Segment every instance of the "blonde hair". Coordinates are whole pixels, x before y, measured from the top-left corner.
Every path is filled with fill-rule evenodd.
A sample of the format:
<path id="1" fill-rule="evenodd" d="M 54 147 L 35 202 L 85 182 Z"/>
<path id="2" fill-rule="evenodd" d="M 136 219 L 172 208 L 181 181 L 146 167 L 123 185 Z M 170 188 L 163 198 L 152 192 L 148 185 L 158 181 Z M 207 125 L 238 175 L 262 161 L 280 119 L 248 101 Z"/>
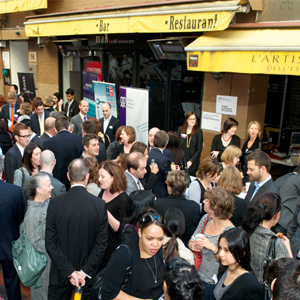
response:
<path id="1" fill-rule="evenodd" d="M 218 187 L 220 187 L 226 189 L 230 194 L 237 195 L 241 193 L 243 187 L 242 178 L 240 173 L 236 167 L 232 166 L 225 167 L 219 179 L 218 183 Z"/>
<path id="2" fill-rule="evenodd" d="M 259 122 L 254 120 L 255 121 L 251 121 L 248 125 L 247 131 L 248 133 L 248 138 L 250 137 L 249 130 L 252 125 L 256 125 L 258 128 L 258 132 L 259 130 L 258 134 L 258 138 L 260 138 L 261 130 L 261 126 Z"/>
<path id="3" fill-rule="evenodd" d="M 226 148 L 221 157 L 221 161 L 225 163 L 233 166 L 233 163 L 234 157 L 239 156 L 239 157 L 242 156 L 242 152 L 241 149 L 234 145 L 231 145 Z"/>

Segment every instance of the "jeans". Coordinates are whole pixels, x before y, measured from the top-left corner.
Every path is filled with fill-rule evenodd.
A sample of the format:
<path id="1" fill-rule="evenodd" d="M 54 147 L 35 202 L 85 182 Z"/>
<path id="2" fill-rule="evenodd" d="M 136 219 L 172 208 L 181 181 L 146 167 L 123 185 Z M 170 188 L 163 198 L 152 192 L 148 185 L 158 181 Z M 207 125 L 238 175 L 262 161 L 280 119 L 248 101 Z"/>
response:
<path id="1" fill-rule="evenodd" d="M 202 283 L 204 287 L 205 291 L 203 297 L 202 295 L 202 300 L 211 300 L 212 296 L 213 290 L 215 286 L 214 284 L 206 283 L 206 282 L 201 280 Z"/>

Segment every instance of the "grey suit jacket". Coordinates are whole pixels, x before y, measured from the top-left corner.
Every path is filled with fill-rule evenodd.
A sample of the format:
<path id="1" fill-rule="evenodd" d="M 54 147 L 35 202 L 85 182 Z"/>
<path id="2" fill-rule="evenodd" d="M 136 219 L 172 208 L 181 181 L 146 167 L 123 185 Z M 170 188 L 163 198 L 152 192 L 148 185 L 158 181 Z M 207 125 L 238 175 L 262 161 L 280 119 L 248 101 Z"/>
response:
<path id="1" fill-rule="evenodd" d="M 77 134 L 82 135 L 82 125 L 83 121 L 79 112 L 78 114 L 74 116 L 71 120 L 71 124 L 72 123 L 74 127 L 73 129 L 73 133 Z M 87 116 L 87 120 L 91 118 Z"/>
<path id="2" fill-rule="evenodd" d="M 139 188 L 136 182 L 132 176 L 126 171 L 125 170 L 125 174 L 127 181 L 127 188 L 126 192 L 128 196 L 131 192 L 139 190 Z"/>
<path id="3" fill-rule="evenodd" d="M 259 196 L 260 196 L 265 193 L 275 193 L 279 195 L 279 192 L 272 179 L 272 178 L 266 182 L 263 186 L 262 185 L 251 200 L 251 198 L 255 190 L 255 186 L 253 181 L 252 181 L 245 199 L 247 203 L 250 203 L 250 199 L 252 204 Z"/>
<path id="4" fill-rule="evenodd" d="M 53 175 L 47 172 L 41 171 L 39 172 L 42 173 L 46 174 L 50 177 L 51 183 L 52 187 L 53 185 L 53 189 L 51 192 L 51 198 L 57 197 L 58 196 L 66 192 L 66 188 L 64 184 L 57 179 L 53 177 Z M 23 187 L 23 195 L 24 199 L 29 200 L 29 182 L 31 177 L 26 177 Z"/>

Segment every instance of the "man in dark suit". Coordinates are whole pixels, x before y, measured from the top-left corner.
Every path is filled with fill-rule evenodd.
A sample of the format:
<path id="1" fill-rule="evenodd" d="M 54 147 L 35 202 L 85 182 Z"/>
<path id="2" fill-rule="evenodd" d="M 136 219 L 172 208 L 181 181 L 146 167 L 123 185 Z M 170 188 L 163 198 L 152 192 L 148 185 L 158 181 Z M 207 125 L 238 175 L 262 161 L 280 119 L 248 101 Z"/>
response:
<path id="1" fill-rule="evenodd" d="M 70 88 L 66 90 L 66 97 L 68 102 L 64 105 L 64 111 L 70 119 L 79 113 L 79 105 L 77 101 L 75 100 L 74 95 L 74 90 Z"/>
<path id="2" fill-rule="evenodd" d="M 182 240 L 185 244 L 187 244 L 198 225 L 200 221 L 201 216 L 200 211 L 200 205 L 194 201 L 188 200 L 184 197 L 184 193 L 188 186 L 189 180 L 187 175 L 184 171 L 178 170 L 180 171 L 173 171 L 169 172 L 167 179 L 167 184 L 169 196 L 167 198 L 163 198 L 157 199 L 154 203 L 154 207 L 163 217 L 169 208 L 177 208 L 181 210 L 184 215 L 185 219 L 185 231 Z"/>
<path id="3" fill-rule="evenodd" d="M 103 114 L 104 117 L 99 120 L 101 125 L 101 129 L 103 133 L 108 135 L 111 143 L 114 141 L 115 141 L 115 135 L 118 128 L 122 125 L 120 120 L 119 120 L 112 115 L 112 108 L 110 103 L 109 102 L 105 102 L 102 106 L 102 110 Z"/>
<path id="4" fill-rule="evenodd" d="M 70 163 L 68 170 L 68 177 L 71 183 L 71 187 L 68 192 L 55 198 L 51 199 L 47 212 L 45 242 L 47 250 L 51 258 L 51 266 L 49 280 L 48 300 L 69 300 L 71 296 L 73 285 L 78 286 L 79 281 L 83 287 L 82 300 L 91 299 L 90 292 L 91 280 L 97 271 L 106 250 L 107 244 L 107 234 L 108 226 L 107 215 L 104 201 L 94 196 L 86 191 L 86 187 L 89 177 L 89 169 L 86 163 L 83 159 L 76 159 Z"/>
<path id="5" fill-rule="evenodd" d="M 33 130 L 37 135 L 38 136 L 42 135 L 44 132 L 45 121 L 49 116 L 50 113 L 49 112 L 44 110 L 44 105 L 42 101 L 37 99 L 34 105 L 36 110 L 35 113 L 31 114 L 30 118 L 32 123 L 32 128 Z"/>
<path id="6" fill-rule="evenodd" d="M 73 124 L 73 133 L 77 134 L 82 135 L 82 123 L 90 118 L 91 117 L 87 116 L 87 113 L 89 109 L 89 105 L 88 101 L 83 99 L 83 100 L 80 101 L 79 106 L 80 112 L 75 116 L 71 119 L 71 124 Z"/>
<path id="7" fill-rule="evenodd" d="M 10 131 L 13 132 L 13 128 L 14 128 L 13 124 L 15 124 L 18 116 L 19 115 L 20 105 L 21 104 L 17 103 L 17 97 L 15 93 L 13 92 L 9 92 L 8 95 L 8 103 L 5 104 L 2 109 L 2 112 L 4 116 L 9 122 L 8 126 Z"/>
<path id="8" fill-rule="evenodd" d="M 81 136 L 75 134 L 71 134 L 68 130 L 70 125 L 68 118 L 64 116 L 59 116 L 55 121 L 55 127 L 58 133 L 57 135 L 45 141 L 43 145 L 43 150 L 49 149 L 54 153 L 56 160 L 56 165 L 53 172 L 53 176 L 64 184 L 65 184 L 67 191 L 70 186 L 67 176 L 67 172 L 69 163 L 76 158 L 79 158 L 82 153 L 82 140 Z"/>
<path id="9" fill-rule="evenodd" d="M 45 130 L 43 134 L 41 135 L 36 143 L 42 148 L 43 148 L 43 144 L 45 140 L 47 140 L 52 137 L 56 135 L 57 133 L 57 131 L 55 127 L 55 121 L 56 119 L 52 117 L 48 117 L 45 122 L 45 126 L 44 128 Z"/>
<path id="10" fill-rule="evenodd" d="M 24 148 L 28 145 L 30 137 L 29 129 L 28 128 L 25 124 L 21 123 L 17 123 L 14 127 L 14 137 L 16 141 L 15 145 L 9 149 L 5 156 L 4 162 L 4 166 L 6 182 L 11 183 L 13 183 L 15 170 L 19 168 L 24 152 Z"/>
<path id="11" fill-rule="evenodd" d="M 171 163 L 169 159 L 163 154 L 163 150 L 164 150 L 169 140 L 168 135 L 165 131 L 161 130 L 155 134 L 154 139 L 154 148 L 149 152 L 148 165 L 150 165 L 153 159 L 158 166 L 159 170 L 157 174 L 157 180 L 153 186 L 152 191 L 156 196 L 158 198 L 164 198 L 168 196 L 167 187 L 165 182 L 169 171 L 171 171 L 171 166 L 170 168 Z"/>
<path id="12" fill-rule="evenodd" d="M 41 168 L 40 173 L 44 173 L 48 175 L 51 181 L 51 186 L 52 184 L 53 188 L 51 192 L 51 198 L 57 197 L 58 196 L 66 192 L 66 189 L 64 184 L 55 178 L 53 176 L 53 170 L 56 164 L 56 163 L 55 157 L 52 151 L 48 150 L 45 150 L 41 153 L 40 158 L 40 162 Z M 23 186 L 23 194 L 25 199 L 29 199 L 29 182 L 31 177 L 26 177 Z"/>
<path id="13" fill-rule="evenodd" d="M 248 165 L 248 169 L 247 173 L 249 177 L 252 182 L 251 183 L 245 199 L 247 203 L 252 202 L 260 196 L 265 193 L 275 193 L 279 194 L 278 190 L 274 183 L 270 174 L 271 166 L 271 161 L 269 156 L 265 152 L 261 151 L 256 151 L 252 153 L 247 157 Z"/>
<path id="14" fill-rule="evenodd" d="M 2 176 L 4 164 L 3 157 L 0 156 L 0 219 L 0 226 L 1 230 L 0 239 L 0 263 L 2 266 L 4 281 L 8 300 L 21 300 L 21 295 L 20 282 L 16 271 L 13 264 L 12 251 L 12 242 L 19 238 L 19 226 L 23 219 L 25 211 L 21 188 L 19 187 L 2 181 Z"/>
<path id="15" fill-rule="evenodd" d="M 276 232 L 282 232 L 286 235 L 289 225 L 290 221 L 292 218 L 297 206 L 300 193 L 300 167 L 296 167 L 294 171 L 290 173 L 284 174 L 286 175 L 280 177 L 274 182 L 279 191 L 280 196 L 282 205 L 280 218 L 276 227 Z"/>

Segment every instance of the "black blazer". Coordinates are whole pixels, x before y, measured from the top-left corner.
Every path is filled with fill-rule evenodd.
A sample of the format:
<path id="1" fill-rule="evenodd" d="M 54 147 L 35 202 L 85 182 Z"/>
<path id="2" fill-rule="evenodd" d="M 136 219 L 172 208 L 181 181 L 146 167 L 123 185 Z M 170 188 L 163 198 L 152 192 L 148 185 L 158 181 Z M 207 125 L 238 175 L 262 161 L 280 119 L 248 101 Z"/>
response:
<path id="1" fill-rule="evenodd" d="M 251 199 L 253 192 L 254 194 L 255 188 L 255 186 L 253 180 L 251 183 L 249 189 L 245 198 L 246 201 L 249 205 L 250 201 L 252 202 L 258 198 L 261 195 L 265 193 L 275 193 L 279 195 L 279 192 L 271 177 L 270 181 L 269 179 L 262 187 L 261 186 L 254 196 L 252 200 Z"/>
<path id="2" fill-rule="evenodd" d="M 157 199 L 154 203 L 154 207 L 163 217 L 168 209 L 174 207 L 181 210 L 185 217 L 185 232 L 182 238 L 183 244 L 187 244 L 198 225 L 200 221 L 200 205 L 192 200 L 188 200 L 184 197 L 177 197 L 170 195 L 166 198 Z"/>
<path id="3" fill-rule="evenodd" d="M 11 183 L 13 183 L 14 179 L 14 174 L 15 170 L 19 168 L 22 159 L 22 155 L 19 149 L 16 144 L 14 146 L 9 149 L 5 156 L 4 161 L 4 166 L 6 182 Z"/>
<path id="4" fill-rule="evenodd" d="M 79 105 L 79 104 L 74 98 L 74 100 L 71 105 L 69 111 L 69 116 L 68 116 L 70 119 L 76 115 L 80 112 Z M 64 106 L 63 112 L 64 111 L 67 115 L 68 110 L 69 102 L 65 102 L 67 103 Z"/>
<path id="5" fill-rule="evenodd" d="M 69 284 L 69 280 L 68 276 L 76 270 L 81 270 L 92 277 L 97 271 L 106 249 L 107 245 L 107 235 L 108 227 L 107 214 L 104 201 L 87 192 L 84 186 L 77 186 L 72 188 L 67 192 L 51 200 L 47 211 L 45 240 L 46 248 L 52 260 L 51 265 L 49 281 L 53 285 Z"/>
<path id="6" fill-rule="evenodd" d="M 0 261 L 5 260 L 12 260 L 12 242 L 19 238 L 19 226 L 22 221 L 24 217 L 25 212 L 25 208 L 23 199 L 22 195 L 22 191 L 20 187 L 8 183 L 4 183 L 0 178 L 0 226 L 1 230 L 0 239 Z"/>
<path id="7" fill-rule="evenodd" d="M 37 142 L 36 142 L 42 149 L 43 147 L 43 145 L 44 141 L 48 140 L 50 137 L 47 133 L 44 132 L 39 138 Z"/>
<path id="8" fill-rule="evenodd" d="M 67 172 L 69 164 L 71 161 L 81 156 L 83 150 L 82 145 L 82 137 L 76 134 L 72 134 L 66 130 L 61 130 L 57 135 L 45 141 L 43 145 L 43 150 L 49 149 L 54 153 L 56 160 L 56 165 L 53 171 L 53 176 L 60 181 L 65 185 L 67 190 L 69 189 L 70 185 L 69 181 L 67 177 Z"/>
<path id="9" fill-rule="evenodd" d="M 153 186 L 152 191 L 156 196 L 158 198 L 163 198 L 168 196 L 167 187 L 166 183 L 165 182 L 168 175 L 168 172 L 171 171 L 171 166 L 170 168 L 171 163 L 169 159 L 164 155 L 160 149 L 156 148 L 153 148 L 149 153 L 148 165 L 152 164 L 151 163 L 151 160 L 154 159 L 158 166 L 159 170 L 157 174 L 157 179 L 154 185 Z"/>
<path id="10" fill-rule="evenodd" d="M 32 124 L 31 125 L 32 130 L 38 135 L 36 136 L 40 136 L 40 130 L 39 117 L 37 113 L 36 112 L 32 114 L 31 115 L 30 117 L 31 121 Z M 49 111 L 44 110 L 44 121 L 48 118 L 50 113 L 49 112 Z"/>
<path id="11" fill-rule="evenodd" d="M 109 136 L 110 142 L 116 141 L 115 140 L 115 135 L 118 128 L 122 125 L 120 120 L 116 118 L 113 116 L 112 115 L 109 123 L 105 132 L 103 132 L 104 128 L 103 125 L 104 121 L 104 117 L 99 120 L 101 125 L 101 131 Z"/>

